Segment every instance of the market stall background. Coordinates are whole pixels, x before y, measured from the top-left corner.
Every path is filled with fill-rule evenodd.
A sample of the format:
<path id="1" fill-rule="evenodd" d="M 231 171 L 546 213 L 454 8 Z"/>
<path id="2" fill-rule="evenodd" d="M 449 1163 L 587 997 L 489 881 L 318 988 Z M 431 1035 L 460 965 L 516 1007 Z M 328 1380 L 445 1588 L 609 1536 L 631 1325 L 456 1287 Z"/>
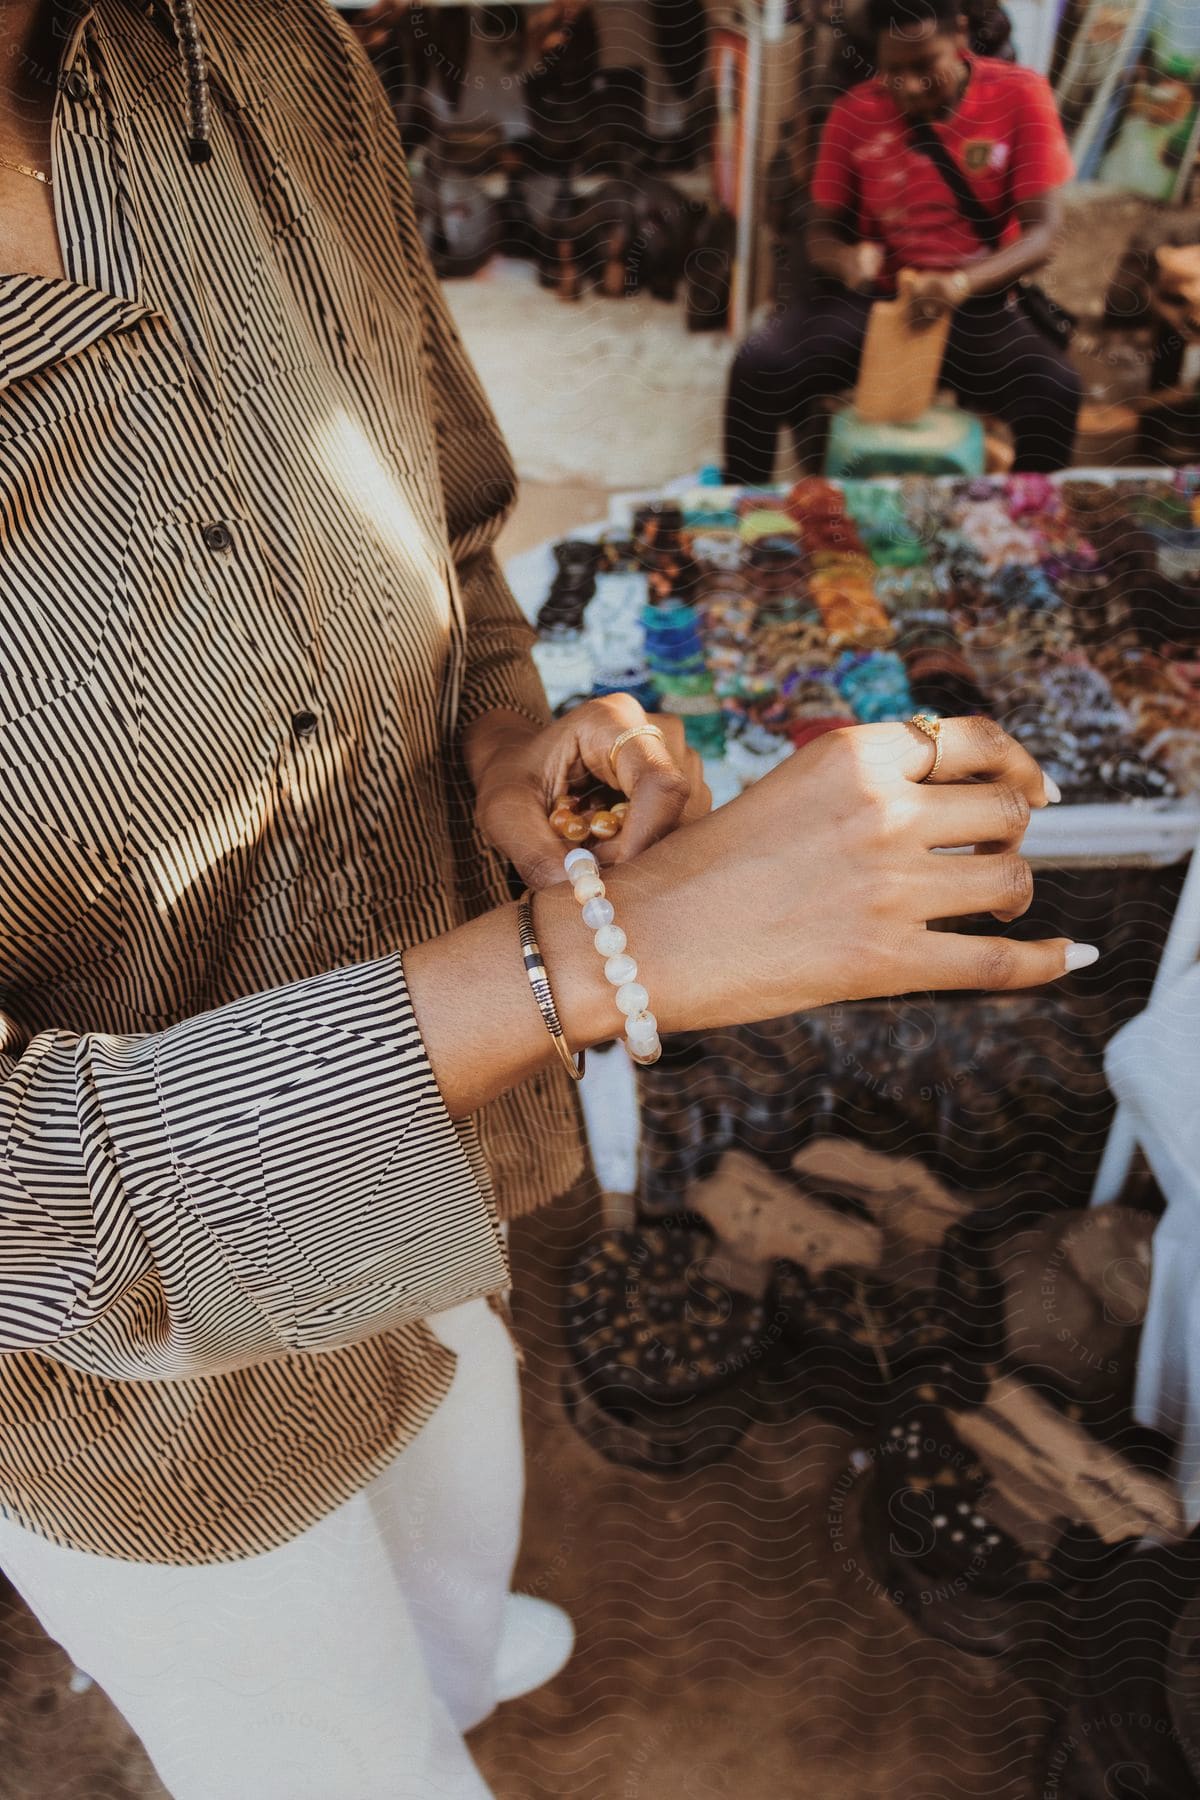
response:
<path id="1" fill-rule="evenodd" d="M 1173 1629 L 1192 1579 L 1170 1440 L 1132 1415 L 1137 1333 L 1156 1213 L 1145 1178 L 1125 1188 L 1130 1145 L 1107 1172 L 1123 1203 L 1090 1207 L 1113 1114 L 1102 1059 L 1110 1037 L 1200 945 L 1197 881 L 1183 878 L 1200 826 L 1200 506 L 1193 472 L 1091 470 L 1065 476 L 800 483 L 751 492 L 692 482 L 614 500 L 608 520 L 516 559 L 509 576 L 540 636 L 533 654 L 558 709 L 618 687 L 681 719 L 721 805 L 827 730 L 924 711 L 991 715 L 1024 742 L 1063 789 L 1063 804 L 1035 815 L 1027 841 L 1040 891 L 1019 931 L 1085 936 L 1103 946 L 1102 963 L 1046 994 L 921 996 L 825 1008 L 727 1031 L 669 1036 L 661 1062 L 634 1072 L 616 1050 L 594 1058 L 582 1093 L 609 1219 L 569 1264 L 563 1307 L 566 1414 L 589 1448 L 614 1465 L 678 1479 L 732 1458 L 747 1433 L 820 1418 L 856 1441 L 830 1506 L 844 1562 L 935 1640 L 1023 1677 L 1056 1719 L 1034 1758 L 1033 1790 L 1091 1797 L 1141 1741 L 1136 1722 L 1105 1698 L 1165 1677 L 1170 1724 L 1145 1766 L 1155 1796 L 1194 1792 L 1186 1649 L 1112 1652 L 1109 1624 L 1155 1643 Z M 840 1522 L 851 1491 L 858 1538 Z"/>

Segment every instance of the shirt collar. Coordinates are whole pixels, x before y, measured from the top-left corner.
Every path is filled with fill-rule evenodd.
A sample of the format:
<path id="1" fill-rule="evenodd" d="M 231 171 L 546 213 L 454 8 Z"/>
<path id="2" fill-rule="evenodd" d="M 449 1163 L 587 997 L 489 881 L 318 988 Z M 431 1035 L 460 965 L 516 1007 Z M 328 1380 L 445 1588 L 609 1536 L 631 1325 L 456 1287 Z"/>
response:
<path id="1" fill-rule="evenodd" d="M 106 334 L 125 329 L 155 312 L 142 302 L 67 276 L 36 276 L 21 272 L 0 275 L 0 391 L 50 364 L 78 355 Z M 63 39 L 59 76 L 76 64 L 97 10 L 91 0 L 83 0 L 70 12 L 69 25 Z M 66 163 L 63 158 L 55 176 L 65 179 Z M 131 4 L 140 11 L 140 0 L 131 0 Z"/>
<path id="2" fill-rule="evenodd" d="M 0 276 L 0 391 L 49 363 L 77 355 L 107 333 L 127 328 L 153 312 L 149 307 L 61 277 L 45 277 L 17 274 Z"/>

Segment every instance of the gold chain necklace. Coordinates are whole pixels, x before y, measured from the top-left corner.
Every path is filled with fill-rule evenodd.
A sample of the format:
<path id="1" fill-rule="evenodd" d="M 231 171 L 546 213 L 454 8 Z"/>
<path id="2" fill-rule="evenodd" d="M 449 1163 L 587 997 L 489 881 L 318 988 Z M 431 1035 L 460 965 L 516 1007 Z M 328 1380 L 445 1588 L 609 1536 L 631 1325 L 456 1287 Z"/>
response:
<path id="1" fill-rule="evenodd" d="M 17 171 L 24 175 L 47 185 L 52 185 L 50 175 L 43 171 L 15 160 L 0 155 L 0 165 Z"/>

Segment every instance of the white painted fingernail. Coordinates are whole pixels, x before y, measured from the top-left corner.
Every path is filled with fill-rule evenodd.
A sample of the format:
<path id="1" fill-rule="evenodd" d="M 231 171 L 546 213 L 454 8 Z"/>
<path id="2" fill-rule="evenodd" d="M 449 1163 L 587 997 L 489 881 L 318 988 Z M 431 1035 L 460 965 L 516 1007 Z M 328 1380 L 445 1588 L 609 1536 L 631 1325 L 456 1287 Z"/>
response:
<path id="1" fill-rule="evenodd" d="M 1048 775 L 1043 772 L 1043 784 L 1048 801 L 1052 804 L 1059 804 L 1062 799 L 1062 794 L 1056 782 Z"/>
<path id="2" fill-rule="evenodd" d="M 1071 945 L 1067 950 L 1065 960 L 1066 973 L 1071 973 L 1092 965 L 1097 961 L 1101 951 L 1095 946 L 1087 944 L 1077 943 Z"/>

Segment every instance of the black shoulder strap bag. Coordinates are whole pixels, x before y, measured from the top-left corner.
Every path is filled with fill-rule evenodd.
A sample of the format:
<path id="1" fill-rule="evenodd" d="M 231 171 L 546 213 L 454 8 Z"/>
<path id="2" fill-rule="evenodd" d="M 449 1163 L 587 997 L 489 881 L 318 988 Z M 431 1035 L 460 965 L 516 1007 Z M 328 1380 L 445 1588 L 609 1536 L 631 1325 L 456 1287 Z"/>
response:
<path id="1" fill-rule="evenodd" d="M 994 215 L 984 206 L 929 121 L 910 122 L 909 135 L 912 147 L 934 164 L 954 197 L 961 214 L 973 228 L 989 253 L 999 247 L 1002 231 Z M 1053 300 L 1038 283 L 1022 277 L 1016 284 L 1017 303 L 1033 325 L 1057 347 L 1064 352 L 1071 342 L 1077 323 L 1075 316 Z"/>

